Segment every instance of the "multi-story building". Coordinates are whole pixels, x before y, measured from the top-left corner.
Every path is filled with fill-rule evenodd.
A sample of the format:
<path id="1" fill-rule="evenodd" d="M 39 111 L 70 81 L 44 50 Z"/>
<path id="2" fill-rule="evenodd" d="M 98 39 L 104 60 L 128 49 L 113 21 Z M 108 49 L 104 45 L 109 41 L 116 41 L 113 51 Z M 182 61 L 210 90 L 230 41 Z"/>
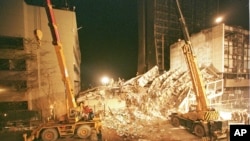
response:
<path id="1" fill-rule="evenodd" d="M 141 74 L 150 69 L 156 65 L 158 66 L 160 70 L 168 70 L 170 57 L 169 56 L 169 46 L 177 41 L 182 36 L 182 32 L 179 23 L 176 2 L 175 0 L 139 0 L 138 2 L 139 34 L 139 41 L 138 72 Z M 179 0 L 180 4 L 190 33 L 192 34 L 198 32 L 203 29 L 210 27 L 214 23 L 212 22 L 217 13 L 218 5 L 218 0 L 200 1 L 202 0 Z"/>
<path id="2" fill-rule="evenodd" d="M 0 102 L 26 102 L 28 106 L 28 109 L 41 110 L 43 111 L 43 117 L 50 116 L 51 109 L 54 108 L 55 115 L 59 116 L 66 113 L 65 92 L 65 88 L 62 80 L 62 76 L 58 64 L 56 52 L 52 43 L 52 38 L 45 9 L 44 7 L 35 6 L 27 4 L 24 0 L 9 0 L 7 1 L 0 1 L 0 18 L 2 19 L 0 23 Z M 62 44 L 67 67 L 72 85 L 74 89 L 74 93 L 78 94 L 80 90 L 80 64 L 81 56 L 79 46 L 76 20 L 76 16 L 74 11 L 58 9 L 54 9 L 55 16 Z M 34 33 L 37 29 L 41 30 L 43 34 L 41 41 L 38 41 Z"/>
<path id="3" fill-rule="evenodd" d="M 196 51 L 199 65 L 205 65 L 212 64 L 217 71 L 217 73 L 223 77 L 223 97 L 221 97 L 220 102 L 226 103 L 235 107 L 239 106 L 247 107 L 249 102 L 249 85 L 250 87 L 249 76 L 250 63 L 249 54 L 249 31 L 238 27 L 231 27 L 223 24 L 215 26 L 213 22 L 219 11 L 219 5 L 221 1 L 217 0 L 202 1 L 198 0 L 179 0 L 182 12 L 188 27 L 189 32 L 192 37 L 192 41 Z M 182 54 L 182 50 L 179 48 L 184 42 L 178 42 L 179 39 L 183 39 L 183 34 L 179 22 L 176 3 L 176 0 L 138 0 L 139 30 L 139 36 L 138 73 L 141 74 L 149 70 L 156 65 L 158 66 L 160 70 L 164 70 L 173 69 L 179 67 L 185 67 L 186 63 Z"/>
<path id="4" fill-rule="evenodd" d="M 191 36 L 191 41 L 193 45 L 193 50 L 197 60 L 199 66 L 213 66 L 214 70 L 217 75 L 221 75 L 224 81 L 223 88 L 223 95 L 218 100 L 214 101 L 221 106 L 225 106 L 228 108 L 242 108 L 249 109 L 249 103 L 250 81 L 250 54 L 249 35 L 249 31 L 240 27 L 234 27 L 221 24 L 211 28 L 205 29 L 200 32 L 195 34 Z M 170 46 L 170 68 L 172 69 L 181 67 L 183 68 L 187 68 L 182 51 L 181 46 L 183 46 L 185 42 L 181 41 L 175 43 Z"/>

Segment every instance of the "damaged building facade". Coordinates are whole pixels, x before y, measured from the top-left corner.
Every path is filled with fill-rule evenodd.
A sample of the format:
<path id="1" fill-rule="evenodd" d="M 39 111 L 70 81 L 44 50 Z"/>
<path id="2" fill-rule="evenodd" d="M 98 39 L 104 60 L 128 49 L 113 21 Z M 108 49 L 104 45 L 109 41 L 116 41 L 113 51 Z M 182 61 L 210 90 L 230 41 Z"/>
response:
<path id="1" fill-rule="evenodd" d="M 218 96 L 211 104 L 216 107 L 220 108 L 237 109 L 249 109 L 249 88 L 250 82 L 249 78 L 250 64 L 250 56 L 249 35 L 249 31 L 244 29 L 240 27 L 236 27 L 228 26 L 224 24 L 220 24 L 211 28 L 202 30 L 202 31 L 196 34 L 192 35 L 191 39 L 194 49 L 195 54 L 200 67 L 212 65 L 214 69 L 216 74 L 221 76 L 223 79 L 223 95 Z M 170 46 L 170 59 L 171 57 L 170 65 L 172 69 L 175 68 L 186 66 L 184 58 L 182 54 L 181 46 L 185 43 L 183 42 L 178 42 Z"/>
<path id="2" fill-rule="evenodd" d="M 57 56 L 52 42 L 52 38 L 48 24 L 48 20 L 44 7 L 34 6 L 28 4 L 23 0 L 13 0 L 9 1 L 1 1 L 0 16 L 2 20 L 0 24 L 0 94 L 1 108 L 8 107 L 13 107 L 5 110 L 14 110 L 25 109 L 42 111 L 42 117 L 49 117 L 52 110 L 58 116 L 66 113 L 65 100 L 65 90 L 57 59 Z M 73 85 L 75 94 L 79 93 L 80 89 L 80 62 L 81 58 L 79 46 L 75 12 L 67 10 L 54 9 L 56 20 L 58 24 L 58 28 L 62 42 L 63 48 L 65 55 L 69 76 Z M 42 31 L 43 38 L 39 41 L 34 33 L 37 29 Z"/>

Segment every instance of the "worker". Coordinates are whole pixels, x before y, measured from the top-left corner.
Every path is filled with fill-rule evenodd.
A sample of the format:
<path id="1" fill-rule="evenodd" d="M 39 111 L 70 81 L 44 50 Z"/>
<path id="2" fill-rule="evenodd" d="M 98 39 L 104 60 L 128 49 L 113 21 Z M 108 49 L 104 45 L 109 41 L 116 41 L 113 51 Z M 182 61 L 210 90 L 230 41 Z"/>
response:
<path id="1" fill-rule="evenodd" d="M 86 106 L 84 102 L 80 105 L 82 105 L 82 119 L 86 121 L 88 120 L 92 120 L 94 117 L 94 113 L 92 109 L 93 108 L 90 108 L 87 104 Z"/>
<path id="2" fill-rule="evenodd" d="M 247 109 L 244 109 L 241 113 L 242 118 L 241 118 L 243 123 L 247 125 L 249 121 L 248 122 L 249 119 L 247 111 Z"/>
<path id="3" fill-rule="evenodd" d="M 89 113 L 88 120 L 92 120 L 93 119 L 95 115 L 91 107 L 89 110 Z"/>

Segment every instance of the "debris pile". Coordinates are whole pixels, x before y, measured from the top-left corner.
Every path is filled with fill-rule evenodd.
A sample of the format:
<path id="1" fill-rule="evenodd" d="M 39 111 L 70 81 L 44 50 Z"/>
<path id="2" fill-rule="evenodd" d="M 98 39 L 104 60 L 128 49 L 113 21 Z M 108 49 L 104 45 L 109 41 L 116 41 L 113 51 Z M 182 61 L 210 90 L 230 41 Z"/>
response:
<path id="1" fill-rule="evenodd" d="M 123 136 L 134 138 L 142 138 L 148 134 L 145 130 L 145 127 L 151 127 L 146 129 L 149 131 L 158 129 L 153 125 L 157 125 L 161 122 L 167 121 L 170 113 L 175 110 L 180 110 L 182 104 L 186 98 L 190 98 L 194 97 L 192 89 L 192 84 L 189 76 L 189 72 L 181 70 L 181 68 L 172 70 L 166 71 L 160 74 L 157 65 L 150 70 L 143 75 L 139 75 L 127 81 L 123 82 L 118 81 L 117 83 L 115 82 L 105 87 L 101 87 L 90 92 L 84 93 L 80 99 L 86 99 L 86 95 L 91 95 L 94 97 L 100 96 L 98 97 L 99 103 L 103 103 L 109 99 L 118 99 L 119 102 L 123 101 L 125 103 L 123 107 L 116 107 L 114 104 L 113 107 L 107 103 L 108 110 L 103 118 L 103 126 L 109 128 L 115 129 L 118 135 Z M 202 68 L 201 71 L 205 84 L 220 80 L 222 79 L 215 74 L 211 68 Z"/>

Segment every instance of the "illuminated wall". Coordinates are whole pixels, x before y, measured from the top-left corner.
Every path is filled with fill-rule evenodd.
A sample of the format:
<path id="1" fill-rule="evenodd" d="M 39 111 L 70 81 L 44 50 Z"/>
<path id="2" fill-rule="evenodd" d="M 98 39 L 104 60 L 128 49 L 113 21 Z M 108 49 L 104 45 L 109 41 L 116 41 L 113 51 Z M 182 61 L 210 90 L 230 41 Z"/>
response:
<path id="1" fill-rule="evenodd" d="M 2 84 L 1 86 L 7 89 L 0 91 L 0 101 L 28 101 L 29 105 L 29 109 L 34 109 L 43 110 L 43 116 L 46 117 L 49 115 L 50 106 L 53 105 L 56 109 L 57 116 L 59 116 L 66 113 L 65 102 L 65 89 L 57 60 L 56 52 L 52 43 L 52 38 L 48 24 L 48 20 L 45 12 L 45 8 L 41 7 L 28 5 L 22 0 L 12 0 L 8 1 L 0 1 L 1 8 L 0 9 L 0 18 L 4 19 L 0 24 L 0 61 L 8 62 L 5 70 L 0 70 L 0 81 Z M 75 12 L 66 10 L 54 9 L 54 11 L 63 48 L 67 66 L 72 86 L 76 95 L 80 90 L 80 60 L 81 56 L 79 46 Z M 34 30 L 39 28 L 43 33 L 43 37 L 40 45 L 37 41 L 34 35 Z M 21 89 L 17 89 L 14 85 L 13 80 L 21 80 L 25 81 L 25 87 Z M 24 60 L 23 66 L 25 66 L 25 69 L 19 70 L 16 69 L 17 65 L 11 65 L 16 63 L 18 59 Z M 17 43 L 20 43 L 21 48 L 12 48 L 7 44 L 17 40 L 21 40 Z"/>

